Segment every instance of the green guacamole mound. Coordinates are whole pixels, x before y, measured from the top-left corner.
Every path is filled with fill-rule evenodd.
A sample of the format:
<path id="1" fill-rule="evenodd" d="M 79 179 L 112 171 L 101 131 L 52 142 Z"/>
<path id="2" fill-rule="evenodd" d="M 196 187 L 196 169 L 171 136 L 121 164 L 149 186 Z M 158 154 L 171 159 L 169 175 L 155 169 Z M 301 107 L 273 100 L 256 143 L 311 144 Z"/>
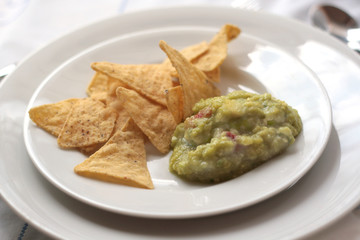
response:
<path id="1" fill-rule="evenodd" d="M 193 107 L 194 115 L 188 118 L 182 123 L 178 125 L 172 138 L 173 153 L 170 159 L 170 171 L 188 180 L 208 183 L 225 181 L 236 177 L 258 166 L 283 151 L 294 142 L 296 137 L 302 129 L 302 123 L 297 111 L 282 101 L 276 99 L 267 93 L 262 95 L 241 91 L 235 91 L 225 96 L 215 97 L 200 101 Z"/>

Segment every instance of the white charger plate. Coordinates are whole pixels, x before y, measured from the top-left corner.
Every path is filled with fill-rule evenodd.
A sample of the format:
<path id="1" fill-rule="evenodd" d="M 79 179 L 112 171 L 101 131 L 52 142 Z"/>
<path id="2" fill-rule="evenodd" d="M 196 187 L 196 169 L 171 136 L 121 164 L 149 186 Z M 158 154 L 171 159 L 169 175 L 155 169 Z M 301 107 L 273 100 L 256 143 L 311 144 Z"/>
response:
<path id="1" fill-rule="evenodd" d="M 343 45 L 323 33 L 297 22 L 267 14 L 250 12 L 227 8 L 199 7 L 186 7 L 163 10 L 153 10 L 140 13 L 126 14 L 87 27 L 57 40 L 31 56 L 20 64 L 17 70 L 2 83 L 0 91 L 0 110 L 4 114 L 1 120 L 1 151 L 0 186 L 1 194 L 16 211 L 34 226 L 55 237 L 84 239 L 98 237 L 136 239 L 140 237 L 152 239 L 166 238 L 170 236 L 174 238 L 198 238 L 215 239 L 221 237 L 232 237 L 250 239 L 280 239 L 301 237 L 320 229 L 340 218 L 358 204 L 360 197 L 360 191 L 357 187 L 360 181 L 358 173 L 360 166 L 357 162 L 359 151 L 356 147 L 359 143 L 358 135 L 360 118 L 356 111 L 359 99 L 358 91 L 360 83 L 358 78 L 360 62 L 357 56 Z M 162 220 L 134 218 L 107 212 L 91 207 L 63 194 L 46 181 L 33 166 L 22 142 L 22 127 L 26 106 L 31 96 L 41 81 L 61 65 L 82 51 L 99 43 L 118 36 L 141 30 L 166 27 L 172 28 L 193 25 L 206 29 L 220 26 L 227 22 L 237 24 L 250 36 L 255 36 L 299 60 L 312 69 L 324 83 L 332 101 L 334 117 L 334 124 L 328 146 L 317 163 L 306 176 L 290 189 L 260 204 L 228 214 L 213 217 L 183 220 Z"/>
<path id="2" fill-rule="evenodd" d="M 298 110 L 303 122 L 303 129 L 296 141 L 287 151 L 267 163 L 240 177 L 220 184 L 205 185 L 186 182 L 168 171 L 170 153 L 164 156 L 149 146 L 147 150 L 148 167 L 155 187 L 152 191 L 98 181 L 82 177 L 74 173 L 73 168 L 87 158 L 77 151 L 65 151 L 57 146 L 56 138 L 38 127 L 26 115 L 24 127 L 25 143 L 34 164 L 47 179 L 68 194 L 89 204 L 114 212 L 143 217 L 162 218 L 184 218 L 206 216 L 235 210 L 257 203 L 274 195 L 294 184 L 312 167 L 322 152 L 330 135 L 331 119 L 331 107 L 326 93 L 320 82 L 304 64 L 270 43 L 253 36 L 248 36 L 245 32 L 229 44 L 228 57 L 222 67 L 221 83 L 218 85 L 224 95 L 236 89 L 247 89 L 258 93 L 270 92 L 277 98 L 285 101 Z M 75 97 L 86 97 L 85 90 L 94 72 L 89 67 L 92 62 L 107 60 L 112 62 L 126 64 L 161 63 L 166 56 L 157 45 L 161 39 L 178 49 L 206 40 L 210 40 L 219 29 L 190 26 L 153 28 L 122 35 L 115 37 L 81 52 L 67 61 L 49 75 L 36 91 L 30 102 L 28 110 L 33 107 Z"/>

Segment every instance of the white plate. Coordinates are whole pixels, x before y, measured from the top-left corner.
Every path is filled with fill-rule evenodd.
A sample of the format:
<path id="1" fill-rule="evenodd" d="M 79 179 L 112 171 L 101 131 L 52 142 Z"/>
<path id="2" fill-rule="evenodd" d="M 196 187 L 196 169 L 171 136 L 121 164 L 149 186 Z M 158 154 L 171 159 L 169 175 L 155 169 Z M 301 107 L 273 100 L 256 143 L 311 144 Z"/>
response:
<path id="1" fill-rule="evenodd" d="M 221 68 L 222 76 L 219 86 L 224 95 L 236 89 L 245 88 L 255 92 L 270 92 L 277 98 L 285 101 L 298 110 L 303 122 L 303 129 L 296 141 L 287 151 L 256 169 L 238 178 L 219 184 L 205 185 L 186 182 L 169 172 L 168 164 L 171 153 L 164 155 L 149 147 L 147 153 L 148 167 L 155 187 L 152 191 L 97 181 L 79 176 L 73 172 L 74 166 L 82 162 L 87 157 L 77 151 L 64 151 L 57 146 L 56 138 L 39 128 L 26 116 L 24 125 L 25 143 L 29 153 L 35 164 L 42 174 L 60 189 L 74 197 L 87 203 L 110 211 L 137 216 L 159 218 L 179 218 L 205 216 L 236 210 L 259 202 L 276 194 L 292 185 L 310 169 L 323 151 L 329 137 L 331 124 L 331 107 L 325 91 L 317 78 L 299 61 L 272 44 L 245 33 L 229 44 L 228 57 Z M 92 62 L 106 60 L 113 62 L 126 64 L 149 63 L 161 63 L 165 55 L 158 46 L 159 40 L 164 40 L 177 49 L 209 39 L 220 29 L 184 26 L 171 28 L 152 28 L 119 36 L 85 50 L 67 61 L 49 75 L 37 90 L 31 100 L 28 108 L 75 97 L 86 97 L 85 90 L 94 73 L 89 66 Z"/>
<path id="2" fill-rule="evenodd" d="M 359 154 L 360 117 L 358 109 L 360 82 L 360 59 L 344 45 L 322 33 L 298 22 L 267 14 L 250 12 L 235 9 L 216 7 L 187 7 L 165 10 L 155 10 L 118 16 L 79 30 L 57 40 L 34 54 L 21 63 L 16 71 L 3 82 L 0 89 L 0 142 L 0 190 L 2 195 L 13 208 L 32 225 L 57 238 L 76 239 L 96 239 L 100 237 L 110 239 L 137 239 L 141 238 L 156 239 L 162 238 L 193 239 L 291 239 L 303 237 L 329 225 L 353 209 L 359 202 L 360 197 Z M 71 58 L 86 49 L 106 40 L 136 31 L 156 28 L 194 26 L 205 29 L 216 28 L 228 22 L 239 25 L 248 36 L 255 36 L 299 60 L 315 72 L 325 86 L 333 106 L 333 127 L 328 144 L 319 160 L 307 174 L 291 188 L 261 203 L 232 213 L 205 218 L 174 220 L 136 218 L 108 212 L 92 207 L 64 194 L 43 178 L 33 165 L 26 151 L 22 136 L 22 130 L 26 107 L 33 93 L 41 82 L 58 67 Z M 146 204 L 146 199 L 141 203 Z"/>

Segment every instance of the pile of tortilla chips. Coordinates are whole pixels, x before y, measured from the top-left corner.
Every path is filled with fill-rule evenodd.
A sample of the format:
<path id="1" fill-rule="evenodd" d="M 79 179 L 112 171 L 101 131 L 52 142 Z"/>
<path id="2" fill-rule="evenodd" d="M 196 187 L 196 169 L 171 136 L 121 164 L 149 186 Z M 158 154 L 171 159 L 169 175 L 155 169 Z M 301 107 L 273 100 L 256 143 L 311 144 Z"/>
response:
<path id="1" fill-rule="evenodd" d="M 161 153 L 167 153 L 170 149 L 171 138 L 177 124 L 192 114 L 192 106 L 201 99 L 220 95 L 219 91 L 212 82 L 220 82 L 220 67 L 227 55 L 227 43 L 239 35 L 240 29 L 232 25 L 224 25 L 209 43 L 203 42 L 188 47 L 179 52 L 171 47 L 165 41 L 160 41 L 160 47 L 168 57 L 162 63 L 156 64 L 124 65 L 106 62 L 96 62 L 90 65 L 96 71 L 87 89 L 88 98 L 73 98 L 51 104 L 47 104 L 32 108 L 29 112 L 30 118 L 40 127 L 57 137 L 58 146 L 65 149 L 78 149 L 89 156 L 85 161 L 74 167 L 74 171 L 78 174 L 87 177 L 131 186 L 151 189 L 154 188 L 147 166 L 145 147 L 145 143 L 148 139 Z"/>

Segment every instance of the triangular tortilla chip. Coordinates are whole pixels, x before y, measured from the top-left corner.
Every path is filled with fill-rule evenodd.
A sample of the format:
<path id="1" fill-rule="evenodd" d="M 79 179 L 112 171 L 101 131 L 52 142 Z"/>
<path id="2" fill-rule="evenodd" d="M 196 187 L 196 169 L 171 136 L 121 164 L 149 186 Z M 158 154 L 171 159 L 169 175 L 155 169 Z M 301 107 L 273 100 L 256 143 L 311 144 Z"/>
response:
<path id="1" fill-rule="evenodd" d="M 209 49 L 206 53 L 191 61 L 196 67 L 205 72 L 210 72 L 217 68 L 222 64 L 225 59 L 227 55 L 227 43 L 238 36 L 241 31 L 237 26 L 229 24 L 225 24 L 220 30 L 212 39 L 209 44 Z"/>
<path id="2" fill-rule="evenodd" d="M 192 109 L 195 104 L 202 99 L 204 99 L 220 95 L 220 91 L 210 82 L 207 79 L 206 75 L 187 60 L 176 50 L 171 47 L 167 45 L 165 41 L 160 41 L 159 46 L 167 55 L 176 69 L 178 73 L 179 77 L 180 85 L 183 91 L 184 111 L 184 119 L 192 115 Z"/>
<path id="3" fill-rule="evenodd" d="M 86 90 L 86 92 L 88 95 L 90 97 L 97 100 L 104 102 L 106 101 L 107 94 L 108 76 L 99 72 L 96 72 L 92 78 Z"/>
<path id="4" fill-rule="evenodd" d="M 146 155 L 144 143 L 144 137 L 141 131 L 131 119 L 129 120 L 123 129 L 125 131 L 118 130 L 104 146 L 95 153 L 74 168 L 75 173 L 85 177 L 116 183 L 142 188 L 153 189 L 154 187 L 147 166 Z"/>
<path id="5" fill-rule="evenodd" d="M 167 153 L 170 149 L 170 144 L 172 135 L 176 127 L 176 123 L 172 115 L 167 108 L 152 101 L 142 96 L 135 91 L 120 87 L 117 90 L 117 96 L 123 100 L 124 107 L 136 124 L 149 139 L 154 146 L 162 153 Z"/>
<path id="6" fill-rule="evenodd" d="M 209 48 L 208 42 L 204 41 L 197 44 L 192 45 L 185 48 L 180 51 L 183 56 L 188 60 L 191 61 L 194 59 L 195 59 L 205 53 Z M 170 66 L 172 66 L 170 61 L 169 58 L 166 58 L 163 63 L 163 64 L 167 64 Z"/>
<path id="7" fill-rule="evenodd" d="M 126 86 L 134 90 L 164 106 L 166 106 L 166 102 L 164 92 L 167 89 L 173 86 L 170 74 L 171 68 L 163 64 L 149 64 L 129 65 L 125 65 L 106 62 L 95 62 L 90 66 L 96 71 L 101 72 L 122 82 Z"/>
<path id="8" fill-rule="evenodd" d="M 63 148 L 84 147 L 107 142 L 114 128 L 117 115 L 116 111 L 111 108 L 106 108 L 102 102 L 89 98 L 85 98 L 77 101 L 73 106 L 58 137 L 58 145 Z"/>
<path id="9" fill-rule="evenodd" d="M 84 154 L 89 156 L 91 155 L 101 148 L 105 143 L 101 142 L 103 143 L 100 143 L 88 146 L 83 147 L 79 147 L 78 150 Z"/>
<path id="10" fill-rule="evenodd" d="M 183 117 L 183 95 L 181 86 L 177 86 L 166 90 L 165 95 L 166 93 L 167 107 L 168 109 L 172 114 L 176 122 L 176 123 L 180 123 L 182 121 Z"/>
<path id="11" fill-rule="evenodd" d="M 130 115 L 124 110 L 119 112 L 118 113 L 118 117 L 117 117 L 112 136 L 116 131 L 123 129 L 123 128 L 130 117 Z M 79 149 L 83 154 L 90 155 L 94 153 L 102 147 L 105 143 L 101 142 L 103 143 L 100 143 L 84 147 L 80 147 Z"/>
<path id="12" fill-rule="evenodd" d="M 74 103 L 80 99 L 71 98 L 71 99 L 64 100 L 56 103 L 50 104 L 46 104 L 29 109 L 29 116 L 32 121 L 36 123 L 36 125 L 40 127 L 56 137 L 59 135 L 66 121 L 68 115 Z"/>
<path id="13" fill-rule="evenodd" d="M 218 82 L 216 83 L 220 82 L 220 67 L 218 67 L 213 70 L 208 72 L 204 72 L 207 77 L 208 80 L 212 82 Z"/>
<path id="14" fill-rule="evenodd" d="M 119 103 L 116 93 L 116 89 L 121 86 L 122 87 L 126 87 L 122 82 L 117 79 L 109 77 L 107 89 L 106 106 L 111 107 L 118 111 L 118 112 L 123 111 L 123 107 Z"/>

